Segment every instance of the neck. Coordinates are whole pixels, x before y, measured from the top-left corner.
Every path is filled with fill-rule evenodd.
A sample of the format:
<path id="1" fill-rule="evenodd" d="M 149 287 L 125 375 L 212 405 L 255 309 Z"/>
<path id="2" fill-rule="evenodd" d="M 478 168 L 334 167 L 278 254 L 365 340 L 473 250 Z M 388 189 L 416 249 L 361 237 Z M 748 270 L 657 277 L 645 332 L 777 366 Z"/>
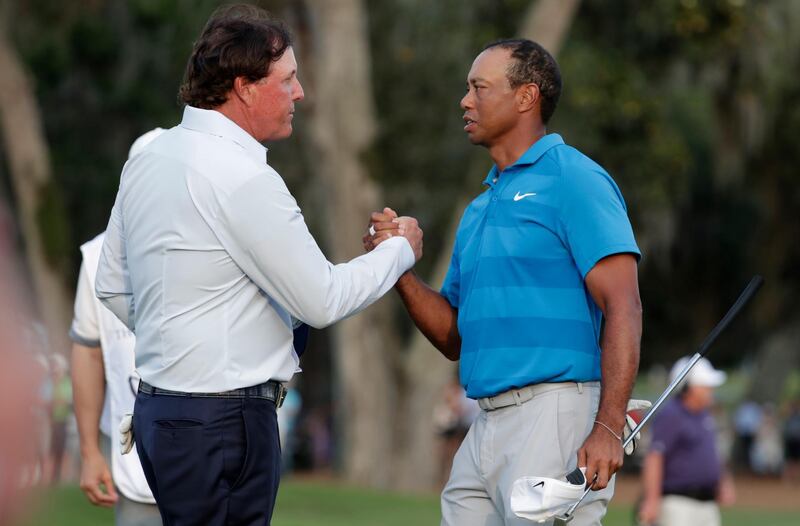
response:
<path id="1" fill-rule="evenodd" d="M 506 136 L 502 138 L 494 144 L 488 147 L 489 153 L 500 172 L 504 171 L 507 167 L 513 164 L 534 144 L 546 134 L 546 129 L 544 125 L 538 125 L 531 134 L 530 127 L 522 133 L 513 131 Z"/>
<path id="2" fill-rule="evenodd" d="M 214 109 L 225 116 L 236 124 L 259 142 L 261 141 L 256 135 L 254 127 L 251 124 L 246 108 L 241 104 L 229 97 L 227 101 Z"/>

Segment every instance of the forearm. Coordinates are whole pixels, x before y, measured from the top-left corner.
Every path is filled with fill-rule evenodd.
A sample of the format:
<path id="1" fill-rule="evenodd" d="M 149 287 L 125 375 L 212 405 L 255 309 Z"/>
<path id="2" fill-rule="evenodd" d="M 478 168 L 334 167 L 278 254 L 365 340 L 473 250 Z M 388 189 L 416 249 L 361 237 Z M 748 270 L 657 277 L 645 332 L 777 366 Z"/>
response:
<path id="1" fill-rule="evenodd" d="M 75 343 L 72 349 L 72 373 L 74 408 L 80 440 L 81 455 L 85 457 L 99 453 L 99 423 L 102 412 L 105 393 L 105 379 L 102 352 L 99 347 L 88 347 Z"/>
<path id="2" fill-rule="evenodd" d="M 460 356 L 461 341 L 457 325 L 457 312 L 442 295 L 425 284 L 412 270 L 402 275 L 395 287 L 416 326 L 443 355 L 450 360 L 458 360 Z"/>
<path id="3" fill-rule="evenodd" d="M 642 472 L 642 479 L 644 498 L 649 499 L 660 500 L 662 493 L 663 463 L 663 457 L 660 453 L 652 452 L 645 457 Z"/>
<path id="4" fill-rule="evenodd" d="M 641 306 L 637 298 L 606 306 L 605 324 L 601 346 L 602 350 L 601 357 L 601 397 L 597 419 L 610 427 L 616 432 L 621 433 L 624 425 L 626 408 L 638 370 L 642 324 Z"/>

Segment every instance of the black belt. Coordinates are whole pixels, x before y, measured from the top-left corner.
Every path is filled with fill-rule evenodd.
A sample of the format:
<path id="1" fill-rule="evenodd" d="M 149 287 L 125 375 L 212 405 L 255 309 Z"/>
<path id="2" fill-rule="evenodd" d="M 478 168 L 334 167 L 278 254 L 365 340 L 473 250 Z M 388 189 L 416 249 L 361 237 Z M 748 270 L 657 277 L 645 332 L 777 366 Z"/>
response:
<path id="1" fill-rule="evenodd" d="M 269 400 L 275 403 L 277 408 L 281 407 L 285 398 L 287 390 L 283 383 L 273 380 L 254 386 L 221 392 L 184 392 L 158 388 L 140 380 L 138 390 L 141 393 L 151 395 L 172 396 L 192 398 L 252 398 Z"/>
<path id="2" fill-rule="evenodd" d="M 689 489 L 667 490 L 663 491 L 665 495 L 672 495 L 681 496 L 700 501 L 714 501 L 716 498 L 716 490 L 713 488 L 709 489 L 705 487 L 700 489 Z"/>

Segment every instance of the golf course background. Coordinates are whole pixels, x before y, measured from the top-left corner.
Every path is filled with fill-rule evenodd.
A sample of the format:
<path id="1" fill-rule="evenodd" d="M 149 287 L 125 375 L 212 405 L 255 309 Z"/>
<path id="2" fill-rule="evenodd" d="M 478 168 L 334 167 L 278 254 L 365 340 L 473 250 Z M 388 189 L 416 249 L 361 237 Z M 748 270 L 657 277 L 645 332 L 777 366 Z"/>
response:
<path id="1" fill-rule="evenodd" d="M 440 516 L 438 495 L 431 493 L 417 495 L 385 492 L 345 486 L 332 481 L 296 478 L 287 480 L 281 487 L 272 526 L 415 526 L 438 525 Z M 751 499 L 746 499 L 747 505 L 723 509 L 723 525 L 728 526 L 797 526 L 800 522 L 800 503 L 796 490 L 772 481 L 750 482 L 739 487 L 740 493 L 756 489 L 762 505 L 754 506 Z M 109 510 L 95 508 L 88 503 L 76 486 L 63 486 L 40 495 L 31 505 L 34 515 L 16 526 L 103 526 L 113 524 L 113 513 Z M 633 506 L 629 501 L 639 478 L 629 476 L 620 480 L 621 498 L 614 501 L 603 524 L 607 526 L 628 526 L 633 524 Z"/>

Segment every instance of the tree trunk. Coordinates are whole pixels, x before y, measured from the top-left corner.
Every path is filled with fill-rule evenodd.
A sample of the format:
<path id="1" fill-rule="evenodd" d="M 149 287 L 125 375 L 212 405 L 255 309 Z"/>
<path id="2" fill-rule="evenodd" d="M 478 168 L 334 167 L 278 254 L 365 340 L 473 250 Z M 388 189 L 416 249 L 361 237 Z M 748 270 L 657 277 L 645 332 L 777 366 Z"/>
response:
<path id="1" fill-rule="evenodd" d="M 376 135 L 365 12 L 359 0 L 309 0 L 313 25 L 311 57 L 314 83 L 311 121 L 312 139 L 318 153 L 318 175 L 325 184 L 329 200 L 326 212 L 329 226 L 329 241 L 336 261 L 348 260 L 363 253 L 361 241 L 370 213 L 383 207 L 380 190 L 370 179 L 361 155 L 370 147 Z M 390 472 L 384 468 L 391 455 L 395 398 L 393 362 L 398 351 L 398 341 L 388 302 L 382 300 L 359 315 L 334 326 L 334 358 L 338 383 L 336 405 L 344 473 L 349 481 L 379 486 L 390 485 Z"/>
<path id="2" fill-rule="evenodd" d="M 57 262 L 47 256 L 43 230 L 39 221 L 43 212 L 53 212 L 43 209 L 45 196 L 53 189 L 50 162 L 39 110 L 29 78 L 6 37 L 0 33 L 0 122 L 11 179 L 16 199 L 19 221 L 24 239 L 26 258 L 32 282 L 36 308 L 47 330 L 51 349 L 56 352 L 66 353 L 69 346 L 67 334 L 70 320 L 71 303 L 63 274 Z"/>

